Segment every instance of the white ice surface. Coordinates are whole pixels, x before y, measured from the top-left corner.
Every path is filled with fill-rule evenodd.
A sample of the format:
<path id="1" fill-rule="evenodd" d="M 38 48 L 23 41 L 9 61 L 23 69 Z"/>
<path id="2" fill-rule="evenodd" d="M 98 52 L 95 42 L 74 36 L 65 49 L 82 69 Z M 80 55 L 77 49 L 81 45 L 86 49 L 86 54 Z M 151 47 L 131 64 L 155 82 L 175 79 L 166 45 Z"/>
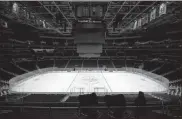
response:
<path id="1" fill-rule="evenodd" d="M 12 91 L 21 92 L 40 92 L 38 93 L 45 92 L 80 92 L 81 90 L 84 92 L 94 92 L 92 91 L 99 92 L 136 92 L 140 91 L 147 92 L 155 92 L 166 91 L 167 89 L 162 84 L 158 83 L 150 78 L 143 75 L 123 71 L 121 72 L 78 72 L 68 72 L 54 71 L 56 72 L 51 72 L 44 74 L 25 79 L 25 80 L 18 83 L 12 87 L 11 88 Z"/>

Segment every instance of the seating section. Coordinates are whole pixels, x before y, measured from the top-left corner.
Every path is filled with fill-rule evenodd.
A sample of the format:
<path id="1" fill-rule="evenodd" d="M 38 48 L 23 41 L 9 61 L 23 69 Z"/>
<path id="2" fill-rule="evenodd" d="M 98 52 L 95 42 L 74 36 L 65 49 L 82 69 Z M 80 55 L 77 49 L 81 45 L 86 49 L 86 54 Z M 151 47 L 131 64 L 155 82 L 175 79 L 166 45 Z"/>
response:
<path id="1" fill-rule="evenodd" d="M 16 73 L 14 74 L 20 75 L 25 73 L 26 72 L 20 69 L 14 65 L 10 63 L 6 64 L 6 66 L 2 68 L 5 70 L 9 72 Z"/>
<path id="2" fill-rule="evenodd" d="M 171 104 L 176 103 L 179 101 L 179 97 L 177 96 L 165 94 L 153 94 L 156 96 L 164 100 L 165 101 L 169 101 Z"/>
<path id="3" fill-rule="evenodd" d="M 115 68 L 120 68 L 124 67 L 125 61 L 123 60 L 113 60 L 113 62 L 115 66 Z"/>
<path id="4" fill-rule="evenodd" d="M 84 60 L 83 65 L 84 68 L 88 68 L 86 67 L 90 68 L 88 67 L 94 68 L 92 67 L 97 67 L 97 61 L 95 60 Z"/>
<path id="5" fill-rule="evenodd" d="M 71 96 L 65 101 L 68 102 L 78 102 L 78 97 L 76 96 Z"/>
<path id="6" fill-rule="evenodd" d="M 98 102 L 104 102 L 104 96 L 98 96 Z"/>
<path id="7" fill-rule="evenodd" d="M 6 96 L 0 96 L 0 101 L 4 101 L 6 100 L 10 102 L 19 102 L 20 100 L 26 102 L 60 102 L 60 100 L 66 95 L 64 94 L 30 94 L 32 95 L 26 94 L 10 94 Z"/>
<path id="8" fill-rule="evenodd" d="M 2 75 L 0 75 L 3 80 L 7 80 L 7 81 L 14 77 L 14 75 L 12 75 L 1 70 L 0 69 L 0 74 Z"/>
<path id="9" fill-rule="evenodd" d="M 65 94 L 33 94 L 29 95 L 25 94 L 10 94 L 9 96 L 8 94 L 5 99 L 5 96 L 1 96 L 0 99 L 0 101 L 5 101 L 5 100 L 7 97 L 8 101 L 13 102 L 17 101 L 23 98 L 23 101 L 26 102 L 59 102 L 64 98 Z M 179 101 L 177 100 L 179 99 L 175 96 L 173 96 L 166 94 L 155 94 L 156 97 L 160 97 L 161 99 L 165 99 L 166 101 L 166 99 L 170 101 L 170 100 L 174 100 L 173 102 Z M 137 94 L 124 94 L 125 98 L 127 103 L 129 104 L 133 103 L 137 96 Z M 154 103 L 158 101 L 160 101 L 160 99 L 153 97 L 149 95 L 145 95 L 147 102 L 154 102 Z M 65 101 L 68 102 L 78 102 L 78 96 L 71 96 Z M 98 102 L 103 102 L 101 103 L 105 102 L 104 100 L 104 96 L 98 96 Z"/>
<path id="10" fill-rule="evenodd" d="M 24 97 L 24 102 L 60 102 L 61 100 L 65 95 L 66 94 L 34 94 Z"/>
<path id="11" fill-rule="evenodd" d="M 53 109 L 52 112 L 52 119 L 78 119 L 75 115 L 76 112 L 75 109 L 67 109 L 63 110 L 57 109 Z"/>
<path id="12" fill-rule="evenodd" d="M 157 62 L 145 62 L 144 64 L 144 68 L 143 69 L 147 71 L 151 71 L 157 68 L 162 66 L 164 64 Z"/>
<path id="13" fill-rule="evenodd" d="M 54 60 L 45 60 L 43 61 L 39 61 L 37 64 L 38 67 L 41 68 L 46 68 L 53 67 L 54 63 Z"/>
<path id="14" fill-rule="evenodd" d="M 134 101 L 137 97 L 139 95 L 135 94 L 124 94 L 125 97 L 127 102 L 134 102 Z M 158 99 L 154 98 L 153 97 L 149 95 L 145 95 L 146 100 L 147 102 L 154 101 L 160 101 Z"/>
<path id="15" fill-rule="evenodd" d="M 82 65 L 82 60 L 70 60 L 69 65 L 68 63 L 67 68 L 68 68 L 81 67 Z"/>
<path id="16" fill-rule="evenodd" d="M 28 119 L 50 119 L 51 117 L 50 113 L 48 109 L 37 109 L 39 110 L 35 109 L 26 109 L 26 111 L 25 109 L 23 113 L 21 113 L 21 115 L 22 117 Z"/>
<path id="17" fill-rule="evenodd" d="M 9 102 L 17 102 L 23 97 L 27 95 L 25 94 L 10 94 L 6 95 L 0 96 L 0 102 L 8 101 Z"/>
<path id="18" fill-rule="evenodd" d="M 0 102 L 5 101 L 6 97 L 4 96 L 0 96 Z"/>
<path id="19" fill-rule="evenodd" d="M 78 102 L 78 97 L 76 96 L 71 96 L 65 101 L 68 102 Z M 98 96 L 98 102 L 104 102 L 104 96 Z"/>
<path id="20" fill-rule="evenodd" d="M 98 60 L 99 67 L 103 67 L 104 66 L 108 68 L 114 68 L 111 61 L 109 60 Z"/>
<path id="21" fill-rule="evenodd" d="M 32 106 L 34 106 L 36 106 L 36 107 L 34 108 L 30 108 L 31 106 L 30 104 L 30 107 L 23 108 L 23 110 L 17 107 L 15 108 L 10 107 L 6 109 L 2 108 L 4 109 L 0 111 L 0 119 L 17 119 L 15 118 L 22 119 L 56 119 L 60 118 L 69 119 L 77 119 L 77 117 L 75 114 L 77 113 L 77 109 L 72 109 L 64 108 L 66 109 L 52 108 L 47 108 L 45 104 L 44 106 L 46 107 L 35 108 L 37 107 L 41 106 L 43 105 L 36 105 L 36 104 Z M 60 100 L 66 95 L 62 94 L 34 94 L 26 96 L 27 95 L 17 94 L 13 94 L 5 96 L 9 98 L 16 98 L 21 96 L 25 96 L 24 98 L 24 102 L 60 102 Z M 124 94 L 127 103 L 128 102 L 133 102 L 137 96 L 137 94 Z M 161 119 L 163 117 L 155 117 L 159 115 L 157 115 L 157 113 L 152 112 L 150 108 L 146 110 L 148 114 L 149 112 L 150 118 L 153 114 L 154 115 L 156 116 L 151 118 L 152 119 L 153 118 L 157 119 Z M 78 100 L 78 96 L 72 96 L 65 102 L 79 102 Z M 152 101 L 159 101 L 159 100 L 154 98 L 151 96 L 146 94 L 145 96 L 147 100 L 147 101 L 151 102 Z M 105 116 L 101 116 L 101 119 L 105 119 L 108 118 L 107 115 L 104 115 L 107 109 L 99 109 L 99 111 Z M 164 98 L 176 98 L 174 97 L 176 96 L 172 97 L 166 94 L 155 94 L 155 96 L 160 96 Z M 98 96 L 98 101 L 100 102 L 104 102 L 104 96 Z M 63 105 L 56 104 L 57 105 L 53 105 L 57 107 L 62 107 Z M 177 107 L 175 109 L 173 108 L 173 112 L 180 109 Z M 133 114 L 135 110 L 133 109 L 129 109 Z M 67 105 L 69 106 L 64 105 L 64 106 L 68 107 L 72 107 L 73 106 Z M 0 97 L 0 100 L 4 98 L 2 97 Z M 78 105 L 72 105 L 78 107 Z M 49 106 L 53 106 L 51 105 L 46 105 Z M 103 107 L 105 105 L 104 103 Z"/>
<path id="22" fill-rule="evenodd" d="M 6 96 L 7 100 L 7 101 L 12 102 L 16 102 L 21 101 L 22 98 L 27 96 L 27 94 L 10 94 Z"/>
<path id="23" fill-rule="evenodd" d="M 0 119 L 77 119 L 79 118 L 75 115 L 77 111 L 78 110 L 72 109 L 66 109 L 62 110 L 58 109 L 50 109 L 52 110 L 46 109 L 38 109 L 24 108 L 23 112 L 22 110 L 21 112 L 20 109 L 16 108 L 17 109 L 12 109 L 12 112 L 6 113 L 1 113 L 0 115 Z M 166 115 L 156 114 L 158 113 L 152 112 L 150 109 L 148 112 L 148 116 L 144 118 L 153 119 L 175 119 Z M 107 119 L 109 118 L 107 114 L 108 113 L 104 113 L 108 109 L 103 110 L 98 110 L 101 111 L 102 115 L 99 119 Z M 10 109 L 9 111 L 11 111 Z"/>
<path id="24" fill-rule="evenodd" d="M 22 63 L 18 63 L 16 64 L 23 68 L 30 71 L 36 70 L 35 62 L 20 62 Z"/>

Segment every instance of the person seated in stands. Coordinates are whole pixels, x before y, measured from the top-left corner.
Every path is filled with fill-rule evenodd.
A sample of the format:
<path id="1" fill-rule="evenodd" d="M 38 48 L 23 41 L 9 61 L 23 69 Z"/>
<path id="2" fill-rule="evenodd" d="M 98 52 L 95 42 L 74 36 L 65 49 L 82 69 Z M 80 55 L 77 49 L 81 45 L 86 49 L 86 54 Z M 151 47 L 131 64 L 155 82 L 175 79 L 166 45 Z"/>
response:
<path id="1" fill-rule="evenodd" d="M 135 100 L 135 105 L 138 106 L 145 106 L 146 104 L 146 100 L 143 92 L 140 91 L 137 98 Z"/>
<path id="2" fill-rule="evenodd" d="M 96 93 L 92 93 L 91 96 L 91 105 L 93 105 L 93 106 L 98 104 L 98 99 Z"/>
<path id="3" fill-rule="evenodd" d="M 146 114 L 146 109 L 143 107 L 137 107 L 140 106 L 146 106 L 146 99 L 143 92 L 140 91 L 138 94 L 138 97 L 136 98 L 134 104 L 135 102 L 135 106 L 137 106 L 136 110 L 135 111 L 135 115 L 137 119 L 139 119 L 140 116 L 145 116 Z"/>

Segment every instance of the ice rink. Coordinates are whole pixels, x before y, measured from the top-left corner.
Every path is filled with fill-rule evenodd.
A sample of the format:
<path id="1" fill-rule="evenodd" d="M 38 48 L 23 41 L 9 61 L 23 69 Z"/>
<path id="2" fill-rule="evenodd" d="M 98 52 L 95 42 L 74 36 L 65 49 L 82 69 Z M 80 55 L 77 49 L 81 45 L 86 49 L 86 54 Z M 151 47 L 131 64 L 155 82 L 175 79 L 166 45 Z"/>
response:
<path id="1" fill-rule="evenodd" d="M 71 92 L 127 92 L 136 92 L 140 91 L 147 92 L 160 92 L 167 91 L 168 87 L 165 86 L 167 85 L 162 83 L 164 82 L 160 82 L 153 78 L 142 74 L 129 72 L 125 71 L 107 72 L 108 71 L 75 71 L 71 72 L 55 71 L 51 71 L 53 72 L 49 72 L 38 75 L 27 77 L 20 81 L 16 81 L 16 85 L 11 85 L 11 91 L 18 92 L 40 93 L 45 93 L 49 92 L 50 93 Z"/>

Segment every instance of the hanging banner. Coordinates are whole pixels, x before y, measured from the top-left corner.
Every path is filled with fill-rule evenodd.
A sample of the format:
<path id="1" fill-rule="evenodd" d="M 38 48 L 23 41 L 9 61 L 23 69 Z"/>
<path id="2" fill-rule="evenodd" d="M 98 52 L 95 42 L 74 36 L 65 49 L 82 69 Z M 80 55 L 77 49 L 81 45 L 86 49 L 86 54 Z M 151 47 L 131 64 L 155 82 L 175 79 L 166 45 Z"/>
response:
<path id="1" fill-rule="evenodd" d="M 159 16 L 162 16 L 160 15 L 166 14 L 167 9 L 167 5 L 164 3 L 163 2 L 160 6 L 159 11 Z"/>
<path id="2" fill-rule="evenodd" d="M 44 19 L 43 24 L 43 28 L 46 28 L 46 23 Z"/>
<path id="3" fill-rule="evenodd" d="M 100 6 L 97 7 L 99 14 L 98 16 L 101 17 L 103 16 L 103 8 Z"/>
<path id="4" fill-rule="evenodd" d="M 12 10 L 13 13 L 18 14 L 19 12 L 19 7 L 17 3 L 15 3 L 17 2 L 13 3 Z"/>
<path id="5" fill-rule="evenodd" d="M 21 14 L 23 18 L 26 18 L 26 14 L 27 16 L 26 12 L 27 13 L 25 9 L 21 9 Z"/>
<path id="6" fill-rule="evenodd" d="M 26 18 L 29 19 L 30 17 L 30 13 L 28 11 L 26 14 Z"/>
<path id="7" fill-rule="evenodd" d="M 97 17 L 101 17 L 103 13 L 102 14 L 103 10 L 102 12 L 102 8 L 99 4 L 97 7 L 96 5 L 96 15 Z"/>
<path id="8" fill-rule="evenodd" d="M 129 25 L 129 29 L 133 29 L 134 23 L 135 22 L 131 22 Z M 118 28 L 121 28 L 121 24 L 120 27 Z"/>
<path id="9" fill-rule="evenodd" d="M 39 25 L 39 20 L 37 18 L 35 21 L 36 25 Z"/>
<path id="10" fill-rule="evenodd" d="M 146 15 L 142 17 L 142 25 L 144 25 L 148 23 L 148 14 L 146 14 Z"/>
<path id="11" fill-rule="evenodd" d="M 83 14 L 83 9 L 82 11 L 83 7 L 82 6 L 78 6 L 77 9 L 77 17 L 82 17 L 83 16 L 82 12 Z"/>
<path id="12" fill-rule="evenodd" d="M 141 27 L 142 23 L 141 25 L 141 18 L 138 19 L 138 23 L 137 27 Z"/>
<path id="13" fill-rule="evenodd" d="M 137 20 L 135 20 L 134 23 L 133 29 L 136 29 L 137 27 Z"/>
<path id="14" fill-rule="evenodd" d="M 96 7 L 94 5 L 91 9 L 91 16 L 95 17 L 96 15 Z"/>
<path id="15" fill-rule="evenodd" d="M 88 17 L 89 15 L 89 10 L 88 6 L 84 6 L 83 9 L 83 15 L 84 17 Z"/>
<path id="16" fill-rule="evenodd" d="M 150 21 L 154 20 L 156 17 L 156 8 L 152 10 L 150 14 Z"/>

